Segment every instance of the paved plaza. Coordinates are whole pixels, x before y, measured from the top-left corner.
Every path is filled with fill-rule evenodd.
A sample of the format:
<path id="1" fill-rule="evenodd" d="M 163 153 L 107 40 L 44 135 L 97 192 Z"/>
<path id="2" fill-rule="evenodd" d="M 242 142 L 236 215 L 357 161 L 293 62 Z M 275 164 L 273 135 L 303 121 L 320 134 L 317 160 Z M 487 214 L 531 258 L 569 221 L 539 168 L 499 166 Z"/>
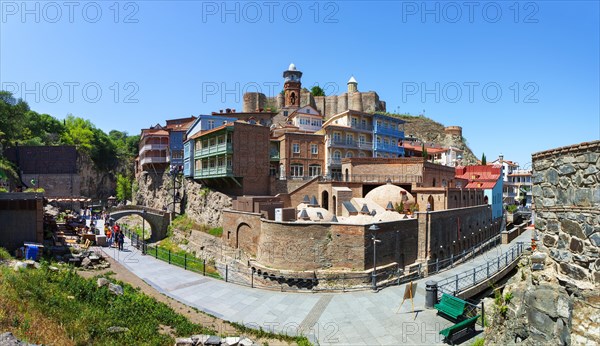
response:
<path id="1" fill-rule="evenodd" d="M 306 335 L 312 342 L 322 345 L 395 345 L 401 344 L 422 345 L 443 344 L 439 331 L 453 324 L 437 314 L 435 309 L 425 309 L 425 282 L 431 280 L 441 280 L 481 265 L 501 255 L 516 242 L 530 240 L 532 233 L 528 230 L 509 244 L 498 246 L 472 260 L 430 277 L 416 281 L 418 285 L 414 302 L 414 314 L 409 300 L 400 308 L 406 285 L 388 287 L 377 292 L 369 291 L 360 291 L 341 293 L 306 293 L 270 291 L 242 286 L 203 276 L 166 263 L 149 256 L 144 256 L 126 240 L 126 251 L 121 252 L 103 247 L 103 251 L 163 294 L 222 319 L 269 331 L 293 335 L 300 334 Z"/>

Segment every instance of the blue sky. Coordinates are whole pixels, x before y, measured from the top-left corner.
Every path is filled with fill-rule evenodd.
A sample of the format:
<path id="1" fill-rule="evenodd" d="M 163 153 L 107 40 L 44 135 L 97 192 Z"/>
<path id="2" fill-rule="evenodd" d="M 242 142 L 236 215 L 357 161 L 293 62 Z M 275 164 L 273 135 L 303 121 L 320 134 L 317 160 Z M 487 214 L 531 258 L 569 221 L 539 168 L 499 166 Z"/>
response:
<path id="1" fill-rule="evenodd" d="M 531 161 L 531 153 L 560 146 L 600 139 L 600 53 L 600 9 L 597 1 L 469 2 L 375 1 L 313 1 L 229 2 L 215 1 L 69 2 L 1 1 L 0 6 L 0 87 L 28 101 L 32 109 L 61 118 L 70 113 L 89 119 L 104 130 L 119 129 L 134 134 L 141 128 L 172 118 L 208 113 L 226 108 L 240 109 L 243 90 L 281 91 L 283 82 L 282 73 L 292 61 L 303 73 L 303 86 L 310 87 L 318 82 L 328 93 L 345 91 L 348 78 L 354 74 L 362 91 L 375 90 L 389 110 L 425 115 L 445 125 L 460 125 L 471 148 L 478 157 L 484 152 L 490 161 L 500 154 L 525 166 Z"/>

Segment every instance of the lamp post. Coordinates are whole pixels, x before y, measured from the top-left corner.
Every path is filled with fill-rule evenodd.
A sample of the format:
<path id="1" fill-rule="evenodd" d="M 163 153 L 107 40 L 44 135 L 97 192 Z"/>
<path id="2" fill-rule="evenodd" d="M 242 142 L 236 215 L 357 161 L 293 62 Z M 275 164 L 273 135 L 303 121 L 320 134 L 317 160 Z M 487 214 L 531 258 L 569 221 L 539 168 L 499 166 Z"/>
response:
<path id="1" fill-rule="evenodd" d="M 144 256 L 146 252 L 145 233 L 145 223 L 146 209 L 143 209 L 142 212 L 142 253 Z"/>
<path id="2" fill-rule="evenodd" d="M 371 236 L 373 244 L 373 265 L 372 280 L 372 284 L 374 291 L 376 288 L 376 244 L 380 242 L 382 241 L 378 239 L 377 239 L 375 234 L 380 228 L 375 224 L 374 224 L 368 228 L 373 233 Z"/>

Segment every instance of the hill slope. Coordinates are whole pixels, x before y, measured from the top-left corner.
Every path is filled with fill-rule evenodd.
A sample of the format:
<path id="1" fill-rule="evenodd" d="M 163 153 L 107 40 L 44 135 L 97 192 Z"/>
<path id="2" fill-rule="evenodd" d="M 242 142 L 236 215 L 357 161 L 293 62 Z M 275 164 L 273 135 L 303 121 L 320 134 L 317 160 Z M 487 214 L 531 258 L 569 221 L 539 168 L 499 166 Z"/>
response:
<path id="1" fill-rule="evenodd" d="M 384 113 L 380 113 L 387 115 L 396 117 L 406 121 L 405 128 L 405 137 L 409 137 L 412 136 L 428 143 L 433 143 L 445 147 L 452 146 L 463 150 L 463 164 L 468 165 L 477 163 L 477 159 L 469 147 L 466 138 L 444 133 L 445 126 L 433 120 L 422 115 L 416 116 L 406 114 Z"/>

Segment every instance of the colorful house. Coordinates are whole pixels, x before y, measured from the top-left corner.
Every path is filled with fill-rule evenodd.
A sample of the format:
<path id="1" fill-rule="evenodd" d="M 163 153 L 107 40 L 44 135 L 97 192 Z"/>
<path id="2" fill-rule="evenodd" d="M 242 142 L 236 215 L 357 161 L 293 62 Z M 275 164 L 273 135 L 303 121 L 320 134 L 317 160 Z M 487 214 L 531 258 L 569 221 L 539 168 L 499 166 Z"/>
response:
<path id="1" fill-rule="evenodd" d="M 503 213 L 503 200 L 502 195 L 503 187 L 502 170 L 500 166 L 482 165 L 476 165 L 472 166 L 464 166 L 455 168 L 456 175 L 454 176 L 458 179 L 464 179 L 468 181 L 465 188 L 470 189 L 479 189 L 484 190 L 484 203 L 492 206 L 492 216 L 494 219 L 502 217 Z"/>

